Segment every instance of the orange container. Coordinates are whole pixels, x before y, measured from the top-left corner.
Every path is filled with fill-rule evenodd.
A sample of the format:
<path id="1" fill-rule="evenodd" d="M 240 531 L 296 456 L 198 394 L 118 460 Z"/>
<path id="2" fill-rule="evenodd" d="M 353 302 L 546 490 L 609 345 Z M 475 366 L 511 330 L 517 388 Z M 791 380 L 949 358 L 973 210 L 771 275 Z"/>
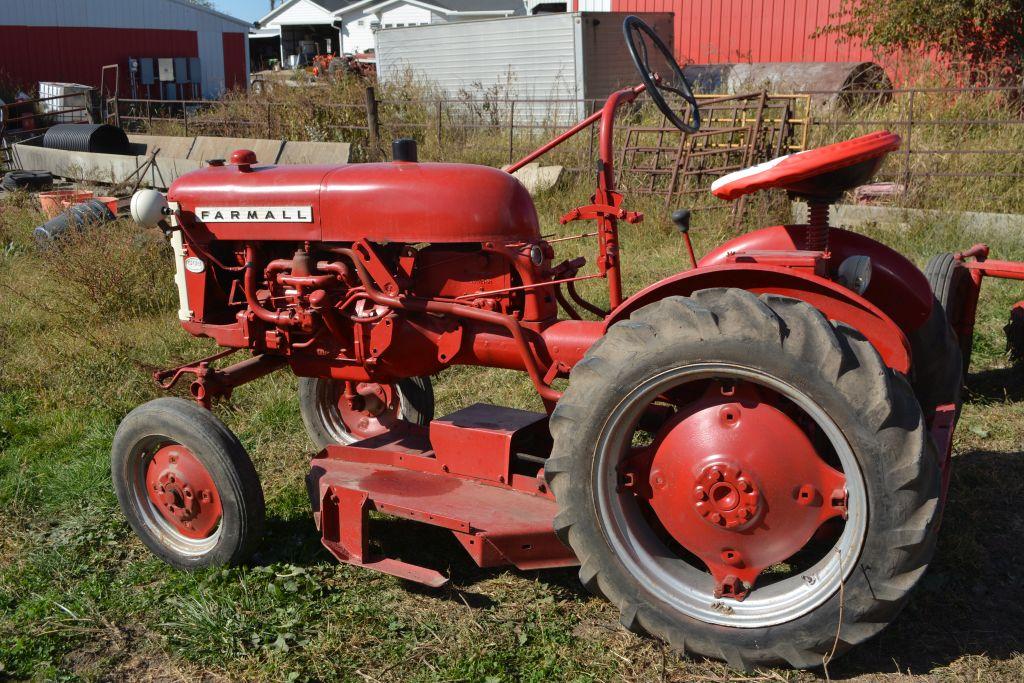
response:
<path id="1" fill-rule="evenodd" d="M 72 191 L 69 196 L 63 197 L 60 202 L 63 208 L 66 209 L 75 204 L 84 202 L 95 197 L 95 193 L 86 191 Z"/>
<path id="2" fill-rule="evenodd" d="M 64 203 L 73 201 L 77 195 L 84 194 L 76 190 L 65 189 L 43 192 L 38 194 L 39 201 L 42 209 L 48 218 L 53 218 L 65 210 L 70 204 Z M 91 192 L 88 198 L 91 197 Z"/>

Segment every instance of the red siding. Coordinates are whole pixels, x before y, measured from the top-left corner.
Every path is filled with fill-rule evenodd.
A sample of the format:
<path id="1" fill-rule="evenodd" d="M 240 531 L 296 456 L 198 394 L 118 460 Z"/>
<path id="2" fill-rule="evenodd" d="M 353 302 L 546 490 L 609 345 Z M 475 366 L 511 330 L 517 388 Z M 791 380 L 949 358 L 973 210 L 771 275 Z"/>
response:
<path id="1" fill-rule="evenodd" d="M 99 86 L 102 65 L 119 64 L 121 75 L 121 96 L 128 94 L 127 57 L 195 57 L 199 55 L 196 31 L 151 29 L 113 29 L 109 28 L 0 26 L 0 66 L 8 79 L 25 86 L 33 86 L 39 81 L 77 82 L 86 85 Z"/>
<path id="2" fill-rule="evenodd" d="M 223 50 L 225 85 L 226 89 L 234 89 L 239 88 L 243 90 L 247 88 L 246 77 L 246 61 L 245 44 L 246 36 L 241 33 L 223 33 Z"/>
<path id="3" fill-rule="evenodd" d="M 874 59 L 871 52 L 855 43 L 840 43 L 835 36 L 809 37 L 817 28 L 828 23 L 830 14 L 838 11 L 842 0 L 686 0 L 612 0 L 611 10 L 617 12 L 674 12 L 674 49 L 681 62 L 706 63 L 756 62 L 867 61 Z"/>

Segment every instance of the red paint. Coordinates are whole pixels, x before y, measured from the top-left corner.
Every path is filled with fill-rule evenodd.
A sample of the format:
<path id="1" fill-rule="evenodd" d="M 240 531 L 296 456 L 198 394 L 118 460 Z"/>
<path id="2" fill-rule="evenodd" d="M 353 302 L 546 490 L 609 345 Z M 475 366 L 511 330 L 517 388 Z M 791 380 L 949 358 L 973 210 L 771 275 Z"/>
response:
<path id="1" fill-rule="evenodd" d="M 236 89 L 247 90 L 246 49 L 246 36 L 241 33 L 232 33 L 226 32 L 222 34 L 225 88 L 229 90 Z"/>
<path id="2" fill-rule="evenodd" d="M 177 532 L 191 539 L 203 539 L 213 534 L 222 516 L 220 495 L 209 472 L 190 450 L 179 444 L 172 444 L 160 448 L 153 456 L 146 471 L 146 489 L 150 501 Z"/>
<path id="3" fill-rule="evenodd" d="M 862 297 L 895 322 L 904 333 L 912 332 L 925 322 L 930 314 L 933 298 L 926 278 L 909 259 L 889 247 L 863 235 L 847 230 L 832 228 L 830 232 L 830 261 L 834 269 L 852 255 L 868 255 L 872 262 L 872 275 L 870 284 Z M 765 251 L 785 251 L 798 249 L 806 240 L 807 226 L 791 225 L 766 227 L 737 237 L 722 244 L 703 257 L 699 265 L 703 267 L 728 263 L 730 253 Z M 856 296 L 851 291 L 843 289 L 846 294 Z"/>
<path id="4" fill-rule="evenodd" d="M 855 41 L 842 43 L 833 35 L 811 38 L 816 29 L 829 23 L 829 15 L 839 10 L 842 0 L 692 0 L 684 3 L 680 0 L 612 0 L 611 12 L 672 12 L 674 16 L 674 50 L 680 63 L 793 62 L 822 61 L 826 62 L 871 61 L 875 59 L 873 53 Z"/>
<path id="5" fill-rule="evenodd" d="M 256 166 L 246 171 L 232 165 L 208 167 L 176 179 L 169 191 L 168 200 L 180 203 L 184 218 L 197 229 L 217 239 L 354 241 L 365 235 L 370 225 L 374 241 L 419 243 L 532 241 L 539 238 L 539 228 L 533 202 L 525 188 L 513 177 L 497 169 L 465 164 L 425 164 L 399 162 L 334 166 Z M 237 222 L 204 224 L 194 215 L 197 207 L 253 207 L 257 206 L 312 206 L 312 221 L 307 223 L 257 223 Z"/>
<path id="6" fill-rule="evenodd" d="M 343 423 L 350 433 L 358 439 L 363 439 L 382 434 L 393 428 L 399 420 L 402 408 L 401 403 L 401 396 L 394 385 L 374 383 L 347 383 L 346 390 L 351 386 L 351 395 L 339 395 L 337 401 L 340 415 Z"/>
<path id="7" fill-rule="evenodd" d="M 540 477 L 513 473 L 514 447 L 534 435 L 546 435 L 546 415 L 478 403 L 430 424 L 429 435 L 416 427 L 352 445 L 329 447 L 312 460 L 308 486 L 315 517 L 322 532 L 322 542 L 338 560 L 436 587 L 448 582 L 438 571 L 369 552 L 366 513 L 371 510 L 450 530 L 481 568 L 511 564 L 522 570 L 574 566 L 576 557 L 553 534 L 553 519 L 559 508 Z"/>
<path id="8" fill-rule="evenodd" d="M 778 396 L 766 388 L 747 383 L 727 388 L 713 381 L 700 399 L 681 407 L 659 431 L 654 443 L 630 456 L 619 468 L 637 495 L 647 501 L 663 527 L 678 543 L 705 562 L 717 582 L 716 596 L 742 599 L 764 569 L 788 558 L 805 546 L 826 520 L 845 514 L 845 476 L 822 460 L 809 437 L 793 418 L 773 403 Z M 777 445 L 786 444 L 784 452 Z"/>
<path id="9" fill-rule="evenodd" d="M 73 82 L 96 87 L 100 85 L 101 69 L 105 64 L 120 64 L 120 93 L 123 98 L 128 94 L 127 60 L 129 56 L 198 57 L 197 32 L 188 30 L 72 27 L 0 26 L 0 63 L 8 76 L 21 85 L 34 87 L 40 81 Z"/>
<path id="10" fill-rule="evenodd" d="M 863 175 L 872 176 L 888 153 L 899 148 L 901 137 L 887 131 L 878 131 L 866 135 L 799 153 L 782 156 L 754 167 L 729 174 L 718 179 L 712 186 L 712 194 L 723 200 L 732 200 L 744 195 L 766 189 L 782 189 L 800 196 L 836 198 L 852 186 L 861 184 L 860 180 Z M 825 174 L 865 163 L 865 168 L 860 172 L 838 182 L 836 178 Z M 864 162 L 877 162 L 870 165 Z"/>

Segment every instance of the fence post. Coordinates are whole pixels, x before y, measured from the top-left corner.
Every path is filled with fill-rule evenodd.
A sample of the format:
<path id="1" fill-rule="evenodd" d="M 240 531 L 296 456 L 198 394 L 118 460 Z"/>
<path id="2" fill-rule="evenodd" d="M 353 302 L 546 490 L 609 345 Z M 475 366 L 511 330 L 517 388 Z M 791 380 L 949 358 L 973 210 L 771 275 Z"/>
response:
<path id="1" fill-rule="evenodd" d="M 511 100 L 509 118 L 509 135 L 508 142 L 509 146 L 508 163 L 511 164 L 515 161 L 514 154 L 514 124 L 515 100 Z"/>
<path id="2" fill-rule="evenodd" d="M 442 127 L 443 105 L 443 98 L 439 98 L 437 105 L 437 121 L 436 132 L 439 154 L 442 146 Z"/>
<path id="3" fill-rule="evenodd" d="M 375 96 L 375 89 L 371 86 L 367 86 L 365 94 L 368 140 L 368 156 L 376 159 L 379 155 L 379 140 L 380 134 L 378 110 L 378 103 Z"/>
<path id="4" fill-rule="evenodd" d="M 272 137 L 272 103 L 268 102 L 267 105 L 267 121 L 266 119 L 267 127 L 267 132 L 266 136 L 268 139 Z"/>
<path id="5" fill-rule="evenodd" d="M 184 132 L 184 136 L 188 138 L 188 115 L 187 108 L 182 100 L 181 104 L 183 117 Z"/>
<path id="6" fill-rule="evenodd" d="M 905 170 L 904 181 L 905 187 L 904 192 L 909 191 L 911 179 L 911 139 L 914 115 L 914 98 L 915 92 L 912 88 L 908 94 L 908 102 L 907 123 L 906 138 L 904 142 L 904 150 Z"/>
<path id="7" fill-rule="evenodd" d="M 152 117 L 152 101 L 148 99 L 146 100 L 147 110 L 148 128 L 147 132 L 151 133 L 153 124 Z"/>

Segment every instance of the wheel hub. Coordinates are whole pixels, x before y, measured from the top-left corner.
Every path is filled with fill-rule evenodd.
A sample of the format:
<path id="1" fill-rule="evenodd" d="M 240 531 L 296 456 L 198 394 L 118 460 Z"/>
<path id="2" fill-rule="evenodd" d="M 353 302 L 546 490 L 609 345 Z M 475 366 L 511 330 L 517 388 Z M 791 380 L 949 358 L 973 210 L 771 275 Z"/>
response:
<path id="1" fill-rule="evenodd" d="M 354 396 L 348 397 L 342 393 L 338 400 L 338 408 L 342 421 L 349 432 L 358 439 L 368 438 L 388 431 L 398 420 L 401 412 L 400 397 L 394 385 L 367 382 L 356 384 Z"/>
<path id="2" fill-rule="evenodd" d="M 178 444 L 161 447 L 152 457 L 146 470 L 146 484 L 148 497 L 164 519 L 168 521 L 177 532 L 189 538 L 200 539 L 208 537 L 214 530 L 223 514 L 218 494 L 210 474 L 190 450 Z"/>
<path id="3" fill-rule="evenodd" d="M 695 481 L 693 506 L 705 521 L 714 526 L 736 530 L 752 525 L 761 507 L 761 493 L 757 486 L 745 476 L 738 466 L 725 462 L 716 462 L 704 468 Z"/>
<path id="4" fill-rule="evenodd" d="M 626 484 L 647 502 L 668 535 L 705 564 L 716 580 L 715 596 L 743 600 L 762 571 L 784 561 L 803 548 L 826 520 L 845 514 L 845 476 L 822 460 L 805 431 L 779 406 L 772 404 L 771 392 L 746 383 L 733 387 L 714 382 L 699 400 L 681 408 L 659 431 L 653 444 L 636 452 L 620 466 Z"/>

